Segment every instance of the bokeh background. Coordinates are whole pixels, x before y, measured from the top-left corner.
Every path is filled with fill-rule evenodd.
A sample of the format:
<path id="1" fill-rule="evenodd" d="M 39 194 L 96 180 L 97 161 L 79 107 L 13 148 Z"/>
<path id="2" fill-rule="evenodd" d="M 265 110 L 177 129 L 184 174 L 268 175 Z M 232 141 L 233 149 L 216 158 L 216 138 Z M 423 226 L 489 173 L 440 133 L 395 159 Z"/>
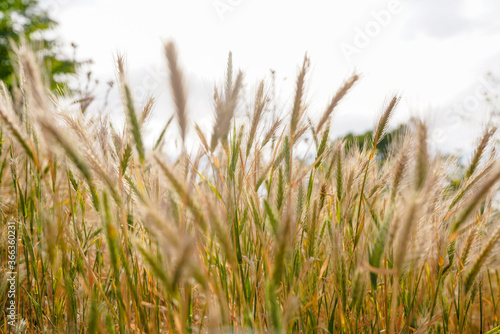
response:
<path id="1" fill-rule="evenodd" d="M 119 94 L 116 86 L 108 92 L 107 82 L 115 79 L 114 57 L 118 54 L 126 54 L 129 76 L 136 102 L 144 103 L 149 96 L 158 97 L 148 133 L 151 141 L 173 113 L 167 83 L 167 71 L 163 48 L 165 41 L 172 39 L 176 41 L 189 86 L 189 114 L 205 131 L 210 132 L 212 120 L 211 100 L 215 84 L 222 81 L 229 51 L 233 53 L 233 64 L 245 72 L 245 90 L 250 97 L 260 79 L 275 80 L 274 96 L 282 107 L 281 113 L 289 112 L 297 68 L 306 52 L 311 57 L 313 69 L 308 92 L 310 107 L 308 116 L 314 119 L 320 115 L 329 98 L 348 75 L 355 71 L 362 74 L 362 80 L 337 109 L 332 132 L 337 136 L 364 132 L 371 129 L 383 103 L 392 92 L 403 93 L 404 99 L 391 125 L 392 129 L 414 116 L 423 118 L 429 123 L 432 149 L 465 153 L 471 149 L 478 129 L 495 115 L 500 74 L 500 1 L 496 0 L 376 0 L 333 1 L 263 0 L 195 0 L 173 1 L 149 0 L 54 0 L 26 1 L 4 1 L 3 8 L 11 8 L 15 2 L 34 3 L 58 24 L 43 32 L 47 39 L 56 40 L 69 58 L 74 57 L 83 64 L 73 85 L 85 86 L 90 71 L 91 81 L 98 79 L 99 85 L 90 87 L 95 98 L 88 112 L 106 112 L 120 123 L 123 119 Z M 238 113 L 243 114 L 247 111 L 243 104 Z M 104 111 L 103 105 L 107 95 L 108 101 Z M 169 147 L 175 150 L 175 142 Z"/>

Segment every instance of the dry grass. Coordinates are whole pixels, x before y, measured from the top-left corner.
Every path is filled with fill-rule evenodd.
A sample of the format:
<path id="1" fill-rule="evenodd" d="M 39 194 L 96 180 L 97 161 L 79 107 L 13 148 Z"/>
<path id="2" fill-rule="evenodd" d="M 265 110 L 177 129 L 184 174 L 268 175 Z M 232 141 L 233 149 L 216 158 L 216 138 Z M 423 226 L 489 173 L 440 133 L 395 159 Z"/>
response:
<path id="1" fill-rule="evenodd" d="M 408 135 L 395 141 L 386 160 L 377 159 L 377 145 L 384 136 L 392 114 L 397 111 L 398 95 L 388 101 L 374 130 L 374 140 L 360 150 L 331 139 L 330 116 L 358 79 L 358 75 L 351 76 L 335 94 L 318 123 L 306 122 L 307 110 L 305 91 L 309 59 L 306 55 L 299 72 L 289 118 L 264 122 L 269 102 L 268 86 L 264 81 L 258 87 L 249 120 L 237 125 L 233 117 L 241 99 L 243 73 L 233 76 L 232 59 L 228 63 L 224 88 L 215 90 L 214 103 L 214 127 L 209 140 L 197 124 L 190 125 L 184 81 L 173 43 L 165 47 L 176 118 L 183 141 L 192 127 L 200 140 L 200 153 L 189 155 L 184 148 L 175 163 L 167 163 L 161 149 L 165 140 L 172 140 L 168 121 L 154 147 L 145 147 L 142 131 L 155 102 L 151 98 L 139 116 L 127 82 L 123 57 L 118 58 L 118 74 L 128 126 L 119 134 L 107 119 L 61 110 L 45 88 L 30 52 L 19 52 L 23 93 L 20 101 L 13 101 L 4 88 L 0 100 L 1 131 L 0 150 L 0 208 L 2 245 L 6 244 L 7 222 L 14 221 L 20 241 L 18 247 L 18 332 L 105 333 L 249 333 L 295 332 L 302 333 L 493 333 L 499 330 L 500 281 L 497 255 L 500 236 L 497 209 L 493 201 L 500 170 L 494 150 L 489 150 L 495 129 L 486 128 L 468 165 L 462 168 L 449 158 L 430 155 L 427 146 L 427 127 L 422 121 L 411 125 Z M 307 131 L 313 132 L 314 161 L 305 160 L 296 148 Z M 7 249 L 0 247 L 2 277 L 7 271 Z M 6 300 L 6 284 L 0 281 L 0 304 Z M 0 330 L 6 333 L 10 329 L 3 314 L 0 318 Z"/>

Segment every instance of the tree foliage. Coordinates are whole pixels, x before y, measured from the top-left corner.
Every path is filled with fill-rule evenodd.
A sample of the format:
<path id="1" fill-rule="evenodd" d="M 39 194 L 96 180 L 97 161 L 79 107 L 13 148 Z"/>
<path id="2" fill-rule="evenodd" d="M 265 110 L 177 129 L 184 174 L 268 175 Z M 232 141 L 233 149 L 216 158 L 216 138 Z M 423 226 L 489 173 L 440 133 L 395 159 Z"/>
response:
<path id="1" fill-rule="evenodd" d="M 75 60 L 74 57 L 67 56 L 63 50 L 64 44 L 55 38 L 52 38 L 48 36 L 58 24 L 50 15 L 47 10 L 43 8 L 38 0 L 0 0 L 0 78 L 10 89 L 16 82 L 15 70 L 16 64 L 12 56 L 12 47 L 16 45 L 24 38 L 35 50 L 40 62 L 46 70 L 47 74 L 46 80 L 49 82 L 52 90 L 60 90 L 68 88 L 68 82 L 71 76 L 75 74 L 81 63 Z M 73 49 L 76 49 L 76 45 L 72 44 Z"/>
<path id="2" fill-rule="evenodd" d="M 408 129 L 408 126 L 405 124 L 401 124 L 396 128 L 388 133 L 383 138 L 377 145 L 378 150 L 377 157 L 380 159 L 385 159 L 390 148 L 390 146 L 394 139 L 399 136 L 403 136 Z M 346 145 L 347 150 L 351 147 L 356 146 L 361 150 L 366 143 L 370 143 L 373 139 L 373 131 L 368 131 L 364 133 L 359 135 L 351 133 L 347 134 L 344 138 Z"/>

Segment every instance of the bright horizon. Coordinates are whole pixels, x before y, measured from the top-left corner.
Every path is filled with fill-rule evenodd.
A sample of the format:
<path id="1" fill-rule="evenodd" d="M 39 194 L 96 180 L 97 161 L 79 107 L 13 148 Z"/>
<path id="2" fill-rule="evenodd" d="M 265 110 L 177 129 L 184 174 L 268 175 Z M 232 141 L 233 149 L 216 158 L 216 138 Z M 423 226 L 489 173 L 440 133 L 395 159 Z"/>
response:
<path id="1" fill-rule="evenodd" d="M 175 40 L 189 85 L 190 117 L 209 133 L 213 110 L 208 109 L 214 83 L 220 81 L 224 73 L 228 52 L 232 50 L 234 66 L 245 71 L 246 94 L 249 99 L 260 79 L 269 78 L 270 69 L 276 70 L 278 91 L 288 107 L 298 66 L 306 52 L 311 57 L 312 69 L 309 82 L 310 118 L 316 119 L 345 78 L 355 70 L 362 75 L 362 79 L 335 112 L 333 132 L 336 137 L 351 132 L 360 133 L 371 129 L 384 102 L 393 92 L 401 93 L 404 99 L 391 123 L 392 127 L 418 115 L 428 121 L 431 128 L 431 143 L 445 151 L 470 148 L 481 125 L 486 122 L 486 110 L 475 96 L 494 87 L 485 75 L 488 71 L 500 74 L 500 23 L 496 18 L 500 4 L 494 1 L 443 1 L 438 4 L 432 1 L 363 1 L 326 3 L 319 1 L 288 1 L 200 0 L 178 2 L 146 0 L 137 7 L 130 1 L 105 0 L 89 1 L 45 0 L 60 25 L 56 31 L 65 41 L 78 43 L 78 56 L 94 60 L 92 70 L 102 83 L 114 79 L 113 55 L 120 52 L 126 55 L 130 78 L 137 102 L 142 102 L 147 91 L 158 97 L 151 124 L 151 131 L 156 134 L 174 110 L 170 101 L 163 43 L 170 39 Z M 106 86 L 102 84 L 101 97 Z"/>

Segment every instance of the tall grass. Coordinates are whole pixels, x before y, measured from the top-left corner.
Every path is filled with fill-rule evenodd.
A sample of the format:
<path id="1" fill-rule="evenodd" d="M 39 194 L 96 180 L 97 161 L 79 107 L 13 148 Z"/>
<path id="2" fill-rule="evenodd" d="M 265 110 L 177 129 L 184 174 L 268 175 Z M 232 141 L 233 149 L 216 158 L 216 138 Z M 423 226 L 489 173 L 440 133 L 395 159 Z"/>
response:
<path id="1" fill-rule="evenodd" d="M 400 98 L 396 95 L 384 105 L 371 142 L 347 149 L 342 140 L 333 140 L 329 120 L 342 98 L 354 89 L 359 76 L 355 73 L 339 88 L 315 124 L 305 97 L 309 59 L 306 55 L 299 71 L 289 115 L 266 122 L 271 103 L 268 83 L 260 83 L 247 121 L 236 121 L 234 112 L 241 107 L 243 72 L 234 73 L 230 56 L 223 87 L 216 89 L 213 103 L 215 124 L 209 138 L 188 116 L 186 87 L 174 44 L 168 43 L 165 48 L 176 117 L 182 140 L 195 131 L 200 141 L 200 150 L 191 155 L 184 146 L 176 161 L 170 163 L 162 149 L 164 142 L 173 140 L 168 121 L 153 148 L 144 144 L 144 123 L 154 104 L 151 99 L 139 115 L 127 79 L 123 57 L 118 59 L 118 75 L 128 127 L 121 133 L 105 117 L 67 111 L 48 93 L 35 60 L 27 49 L 18 50 L 21 92 L 12 97 L 3 86 L 0 101 L 0 208 L 2 245 L 6 245 L 7 222 L 15 222 L 19 239 L 17 287 L 18 332 L 103 333 L 281 333 L 494 333 L 499 331 L 500 276 L 498 271 L 499 215 L 494 201 L 500 169 L 491 141 L 496 129 L 487 128 L 467 166 L 461 168 L 456 159 L 429 153 L 425 123 L 413 122 L 404 138 L 394 138 L 387 159 L 379 160 L 377 146 L 384 137 Z M 313 133 L 308 158 L 298 148 L 307 133 Z M 7 250 L 0 246 L 2 277 L 7 273 Z M 5 305 L 7 285 L 1 280 L 0 305 Z M 0 331 L 11 331 L 4 314 L 0 315 Z"/>

